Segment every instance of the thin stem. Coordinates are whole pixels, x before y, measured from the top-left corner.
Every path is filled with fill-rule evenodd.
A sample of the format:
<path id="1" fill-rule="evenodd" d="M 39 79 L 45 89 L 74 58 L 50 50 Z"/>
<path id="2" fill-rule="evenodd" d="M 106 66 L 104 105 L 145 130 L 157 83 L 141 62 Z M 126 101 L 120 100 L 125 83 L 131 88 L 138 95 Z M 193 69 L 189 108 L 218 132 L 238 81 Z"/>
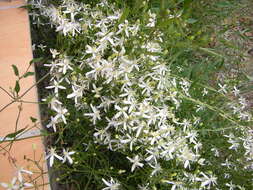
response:
<path id="1" fill-rule="evenodd" d="M 0 86 L 1 91 L 2 90 L 9 96 L 13 99 L 14 97 L 6 90 L 2 87 Z"/>
<path id="2" fill-rule="evenodd" d="M 9 106 L 15 102 L 21 101 L 19 100 L 28 93 L 31 89 L 42 81 L 48 76 L 51 74 L 49 73 L 48 73 L 45 75 L 34 84 L 29 88 L 21 95 L 13 100 L 2 108 L 0 109 L 0 113 L 1 112 L 7 108 Z"/>
<path id="3" fill-rule="evenodd" d="M 17 132 L 18 126 L 18 124 L 20 117 L 22 109 L 22 102 L 18 107 L 18 114 L 15 124 L 15 131 L 13 132 Z M 15 141 L 17 137 L 15 136 L 10 145 L 9 150 L 10 151 L 14 142 Z"/>
<path id="4" fill-rule="evenodd" d="M 12 101 L 6 105 L 2 108 L 0 109 L 0 113 L 1 112 L 7 108 L 9 106 L 15 102 L 15 100 Z"/>
<path id="5" fill-rule="evenodd" d="M 17 98 L 20 99 L 24 96 L 34 87 L 42 81 L 51 74 L 49 73 L 48 73 L 45 75 L 34 84 L 29 88 L 20 96 Z"/>

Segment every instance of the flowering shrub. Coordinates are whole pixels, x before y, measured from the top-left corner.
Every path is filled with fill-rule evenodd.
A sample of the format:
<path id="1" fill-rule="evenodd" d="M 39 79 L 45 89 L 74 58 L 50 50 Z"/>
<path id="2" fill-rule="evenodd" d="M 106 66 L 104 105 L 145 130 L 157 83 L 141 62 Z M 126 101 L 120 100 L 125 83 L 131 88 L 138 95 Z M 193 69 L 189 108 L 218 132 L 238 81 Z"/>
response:
<path id="1" fill-rule="evenodd" d="M 208 48 L 202 48 L 201 59 L 210 58 L 214 67 L 209 73 L 209 78 L 201 80 L 201 74 L 195 73 L 185 75 L 193 57 L 197 60 L 198 55 L 193 53 L 187 46 L 194 38 L 189 31 L 195 20 L 187 18 L 180 7 L 182 1 L 178 1 L 179 7 L 168 9 L 164 8 L 158 9 L 153 1 L 140 1 L 133 5 L 125 4 L 118 1 L 95 1 L 91 3 L 79 2 L 73 0 L 63 1 L 49 5 L 33 0 L 31 16 L 35 25 L 40 29 L 46 28 L 56 36 L 45 48 L 44 52 L 49 53 L 51 57 L 44 65 L 50 70 L 50 84 L 44 87 L 52 92 L 43 100 L 48 103 L 50 119 L 46 126 L 50 132 L 55 133 L 45 158 L 49 160 L 49 165 L 63 174 L 59 176 L 59 182 L 73 184 L 76 189 L 101 189 L 105 190 L 130 189 L 247 189 L 252 189 L 252 160 L 253 152 L 252 135 L 250 131 L 251 116 L 246 98 L 241 95 L 239 86 L 232 80 L 228 81 L 219 79 L 215 80 L 214 74 L 222 63 L 223 59 L 207 55 Z"/>

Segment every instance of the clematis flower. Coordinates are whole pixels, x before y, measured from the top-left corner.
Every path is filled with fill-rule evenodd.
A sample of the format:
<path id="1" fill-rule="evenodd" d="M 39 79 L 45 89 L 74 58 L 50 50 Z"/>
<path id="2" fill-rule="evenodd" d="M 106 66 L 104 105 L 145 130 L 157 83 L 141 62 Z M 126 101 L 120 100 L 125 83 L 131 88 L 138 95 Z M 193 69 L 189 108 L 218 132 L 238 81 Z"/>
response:
<path id="1" fill-rule="evenodd" d="M 9 183 L 2 183 L 4 182 L 0 183 L 1 186 L 7 190 L 15 190 L 19 189 L 19 187 L 16 183 L 17 181 L 17 177 L 14 177 L 11 182 L 12 183 L 7 184 Z"/>
<path id="2" fill-rule="evenodd" d="M 90 106 L 92 109 L 93 113 L 87 113 L 83 115 L 92 117 L 93 124 L 95 125 L 97 120 L 101 120 L 100 113 L 100 112 L 96 107 L 91 104 Z"/>
<path id="3" fill-rule="evenodd" d="M 22 183 L 23 183 L 23 178 L 22 174 L 25 173 L 31 175 L 33 174 L 33 172 L 26 170 L 21 167 L 18 171 L 17 173 L 19 174 L 17 174 L 19 182 Z"/>
<path id="4" fill-rule="evenodd" d="M 56 154 L 56 148 L 51 147 L 51 148 L 48 155 L 47 154 L 46 159 L 49 159 L 49 163 L 50 167 L 52 167 L 54 162 L 55 157 L 56 158 L 60 160 L 62 160 L 64 159 L 60 156 Z"/>
<path id="5" fill-rule="evenodd" d="M 45 89 L 54 89 L 54 93 L 57 95 L 58 95 L 59 89 L 66 89 L 66 87 L 60 85 L 60 84 L 62 81 L 63 80 L 58 81 L 54 80 L 53 83 L 53 85 L 45 87 L 47 88 Z"/>
<path id="6" fill-rule="evenodd" d="M 73 163 L 73 159 L 69 156 L 72 155 L 76 152 L 73 151 L 70 151 L 70 152 L 67 150 L 63 149 L 63 154 L 64 156 L 62 162 L 65 163 L 68 159 L 68 161 L 71 165 Z"/>
<path id="7" fill-rule="evenodd" d="M 102 178 L 102 180 L 107 187 L 106 187 L 101 190 L 119 190 L 120 184 L 113 180 L 115 179 L 111 178 L 110 181 L 106 181 L 106 180 Z"/>
<path id="8" fill-rule="evenodd" d="M 133 172 L 134 171 L 136 167 L 142 167 L 145 165 L 142 163 L 140 163 L 140 159 L 138 155 L 136 155 L 133 159 L 128 157 L 126 158 L 132 163 L 131 172 Z"/>

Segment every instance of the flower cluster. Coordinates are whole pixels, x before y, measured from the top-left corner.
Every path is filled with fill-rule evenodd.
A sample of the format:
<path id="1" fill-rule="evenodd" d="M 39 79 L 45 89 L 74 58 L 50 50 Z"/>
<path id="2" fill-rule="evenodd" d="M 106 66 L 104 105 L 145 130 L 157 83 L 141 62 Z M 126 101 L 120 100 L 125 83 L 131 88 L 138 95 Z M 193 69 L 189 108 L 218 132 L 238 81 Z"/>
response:
<path id="1" fill-rule="evenodd" d="M 57 158 L 57 159 L 62 161 L 62 163 L 65 163 L 67 161 L 70 163 L 68 164 L 73 164 L 73 160 L 70 156 L 74 154 L 75 153 L 74 151 L 70 151 L 63 149 L 63 157 L 58 155 L 56 152 L 56 149 L 52 147 L 51 148 L 47 156 L 46 155 L 46 159 L 49 159 L 49 166 L 52 167 L 54 162 L 54 159 Z"/>
<path id="2" fill-rule="evenodd" d="M 48 23 L 37 22 L 41 24 L 48 24 L 65 39 L 69 40 L 73 44 L 78 43 L 79 37 L 85 42 L 85 46 L 80 46 L 75 56 L 61 49 L 50 49 L 52 61 L 44 65 L 49 68 L 51 76 L 50 83 L 46 88 L 52 90 L 52 95 L 46 99 L 53 114 L 47 126 L 57 133 L 60 127 L 67 126 L 71 117 L 73 107 L 89 122 L 89 126 L 93 126 L 93 136 L 94 144 L 107 147 L 110 151 L 119 152 L 125 155 L 126 160 L 131 165 L 130 172 L 134 173 L 144 170 L 148 172 L 149 179 L 144 180 L 142 184 L 138 184 L 139 189 L 148 189 L 155 184 L 144 183 L 160 176 L 159 183 L 168 185 L 173 189 L 213 189 L 219 186 L 217 177 L 207 169 L 210 164 L 203 155 L 203 142 L 200 138 L 200 130 L 203 125 L 201 115 L 208 111 L 216 111 L 217 109 L 195 98 L 191 92 L 192 84 L 190 80 L 175 76 L 171 68 L 173 63 L 167 59 L 167 47 L 163 45 L 166 39 L 165 34 L 156 27 L 158 14 L 149 10 L 144 20 L 133 20 L 125 18 L 126 11 L 121 10 L 114 5 L 106 1 L 102 1 L 93 7 L 87 4 L 71 1 L 64 1 L 56 7 L 52 5 L 47 7 L 39 3 L 33 3 L 34 7 L 39 9 L 41 15 L 48 19 Z M 239 97 L 239 104 L 234 103 L 230 104 L 234 112 L 228 114 L 217 110 L 218 115 L 225 120 L 231 121 L 236 128 L 242 126 L 233 119 L 238 118 L 239 122 L 251 120 L 250 112 L 244 110 L 247 104 L 245 99 L 239 95 L 239 91 L 235 86 L 233 92 L 235 97 Z M 237 151 L 241 146 L 241 141 L 246 149 L 246 155 L 252 155 L 252 139 L 239 139 L 232 133 L 224 135 L 230 145 L 229 149 Z M 63 162 L 73 163 L 71 156 L 74 152 L 63 149 L 63 157 L 58 155 L 55 148 L 51 148 L 46 158 L 52 167 L 55 157 Z M 120 182 L 115 182 L 113 178 L 109 181 L 102 178 L 102 182 L 107 186 L 103 190 L 116 190 L 121 188 Z M 181 114 L 186 100 L 195 103 L 196 107 L 195 112 Z M 221 95 L 228 93 L 226 85 L 217 84 L 220 89 L 216 92 Z M 202 98 L 212 94 L 212 90 L 202 87 Z M 177 15 L 170 15 L 169 19 L 181 17 Z M 170 176 L 169 171 L 177 171 L 175 175 Z M 67 107 L 66 101 L 71 102 L 71 106 Z M 226 184 L 231 188 L 232 182 Z M 203 167 L 203 171 L 195 169 Z M 168 170 L 168 166 L 175 167 Z"/>

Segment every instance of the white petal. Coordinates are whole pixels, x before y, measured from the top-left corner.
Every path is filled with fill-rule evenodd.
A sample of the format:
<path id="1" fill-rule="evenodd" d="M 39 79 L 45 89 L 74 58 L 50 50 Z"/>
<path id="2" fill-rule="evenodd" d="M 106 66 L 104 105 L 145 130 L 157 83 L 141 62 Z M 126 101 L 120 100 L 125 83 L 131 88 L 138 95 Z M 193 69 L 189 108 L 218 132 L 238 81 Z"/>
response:
<path id="1" fill-rule="evenodd" d="M 53 155 L 60 160 L 62 160 L 64 159 L 60 156 L 56 154 Z"/>
<path id="2" fill-rule="evenodd" d="M 5 188 L 9 187 L 8 186 L 8 184 L 6 183 L 0 183 L 1 186 Z"/>
<path id="3" fill-rule="evenodd" d="M 22 169 L 21 172 L 28 173 L 26 174 L 32 175 L 33 173 L 33 172 L 26 170 Z"/>
<path id="4" fill-rule="evenodd" d="M 51 156 L 50 159 L 50 164 L 49 164 L 51 168 L 53 166 L 54 160 L 54 156 Z"/>
<path id="5" fill-rule="evenodd" d="M 112 185 L 106 181 L 106 180 L 102 178 L 102 180 L 105 184 L 106 185 L 109 187 Z"/>
<path id="6" fill-rule="evenodd" d="M 68 156 L 67 158 L 70 164 L 74 163 L 73 162 L 72 158 Z"/>
<path id="7" fill-rule="evenodd" d="M 24 183 L 24 186 L 27 187 L 33 187 L 33 184 L 29 183 Z"/>

